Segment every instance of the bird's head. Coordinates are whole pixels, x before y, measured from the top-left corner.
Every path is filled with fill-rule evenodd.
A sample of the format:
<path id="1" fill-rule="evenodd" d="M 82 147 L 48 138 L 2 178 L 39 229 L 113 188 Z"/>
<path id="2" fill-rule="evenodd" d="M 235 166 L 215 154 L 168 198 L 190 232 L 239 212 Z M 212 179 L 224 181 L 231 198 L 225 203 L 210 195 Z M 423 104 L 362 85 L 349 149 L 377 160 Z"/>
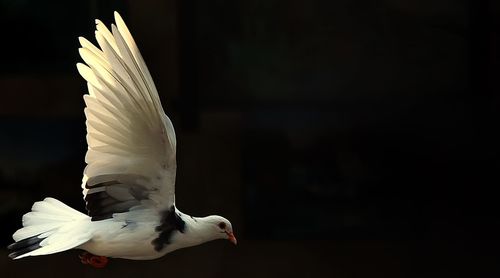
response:
<path id="1" fill-rule="evenodd" d="M 223 217 L 217 215 L 214 215 L 206 217 L 211 233 L 213 233 L 214 237 L 218 239 L 226 239 L 236 245 L 237 243 L 236 237 L 234 235 L 232 227 L 230 221 Z"/>

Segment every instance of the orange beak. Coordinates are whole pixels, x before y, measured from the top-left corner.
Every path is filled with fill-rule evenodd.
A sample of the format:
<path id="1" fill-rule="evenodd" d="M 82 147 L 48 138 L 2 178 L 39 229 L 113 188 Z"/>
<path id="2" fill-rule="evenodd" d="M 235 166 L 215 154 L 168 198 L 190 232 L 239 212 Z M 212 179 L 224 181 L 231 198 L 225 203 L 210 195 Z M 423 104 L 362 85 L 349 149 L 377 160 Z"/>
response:
<path id="1" fill-rule="evenodd" d="M 235 245 L 237 245 L 237 240 L 233 233 L 231 232 L 226 232 L 226 233 L 228 236 L 228 240 L 234 244 Z"/>

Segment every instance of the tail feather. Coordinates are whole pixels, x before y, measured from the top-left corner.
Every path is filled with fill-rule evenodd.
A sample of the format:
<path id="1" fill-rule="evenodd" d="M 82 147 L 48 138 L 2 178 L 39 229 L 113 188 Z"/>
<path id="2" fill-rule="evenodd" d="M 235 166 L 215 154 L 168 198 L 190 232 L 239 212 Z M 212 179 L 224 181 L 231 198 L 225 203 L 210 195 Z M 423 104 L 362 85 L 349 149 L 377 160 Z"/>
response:
<path id="1" fill-rule="evenodd" d="M 89 227 L 90 221 L 90 217 L 71 208 L 58 200 L 51 198 L 45 198 L 43 201 L 37 202 L 32 206 L 32 211 L 23 216 L 23 227 L 13 234 L 14 243 L 7 247 L 13 252 L 9 254 L 10 258 L 17 259 L 29 256 L 43 255 L 61 252 L 78 246 L 89 240 L 92 236 Z"/>
<path id="2" fill-rule="evenodd" d="M 44 239 L 37 236 L 34 236 L 21 240 L 9 245 L 7 248 L 12 251 L 8 256 L 13 259 L 30 252 L 40 248 L 40 242 Z"/>

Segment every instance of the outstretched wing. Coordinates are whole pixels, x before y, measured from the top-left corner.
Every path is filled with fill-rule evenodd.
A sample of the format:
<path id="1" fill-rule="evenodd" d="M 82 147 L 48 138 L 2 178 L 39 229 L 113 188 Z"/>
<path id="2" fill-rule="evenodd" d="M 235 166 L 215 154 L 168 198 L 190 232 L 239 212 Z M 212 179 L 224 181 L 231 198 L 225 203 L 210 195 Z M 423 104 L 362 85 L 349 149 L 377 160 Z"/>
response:
<path id="1" fill-rule="evenodd" d="M 176 166 L 176 145 L 175 132 L 171 121 L 165 114 L 160 102 L 157 90 L 145 63 L 128 29 L 119 14 L 115 12 L 116 25 L 112 24 L 110 32 L 101 21 L 96 20 L 97 29 L 95 33 L 100 50 L 84 38 L 80 38 L 81 47 L 78 51 L 86 64 L 77 64 L 78 71 L 87 82 L 88 94 L 84 94 L 88 149 L 85 159 L 87 165 L 85 169 L 82 187 L 89 214 L 94 221 L 109 218 L 115 213 L 125 212 L 137 207 L 152 208 L 163 210 L 171 208 L 174 202 L 174 189 Z"/>

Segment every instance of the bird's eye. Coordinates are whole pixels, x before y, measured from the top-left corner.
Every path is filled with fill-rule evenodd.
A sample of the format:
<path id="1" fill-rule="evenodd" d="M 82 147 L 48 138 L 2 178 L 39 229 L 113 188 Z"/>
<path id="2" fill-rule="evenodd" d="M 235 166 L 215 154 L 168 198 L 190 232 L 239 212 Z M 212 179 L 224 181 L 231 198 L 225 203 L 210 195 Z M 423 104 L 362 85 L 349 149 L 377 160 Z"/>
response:
<path id="1" fill-rule="evenodd" d="M 218 225 L 219 228 L 221 229 L 225 229 L 226 228 L 226 224 L 224 222 L 220 222 Z"/>

